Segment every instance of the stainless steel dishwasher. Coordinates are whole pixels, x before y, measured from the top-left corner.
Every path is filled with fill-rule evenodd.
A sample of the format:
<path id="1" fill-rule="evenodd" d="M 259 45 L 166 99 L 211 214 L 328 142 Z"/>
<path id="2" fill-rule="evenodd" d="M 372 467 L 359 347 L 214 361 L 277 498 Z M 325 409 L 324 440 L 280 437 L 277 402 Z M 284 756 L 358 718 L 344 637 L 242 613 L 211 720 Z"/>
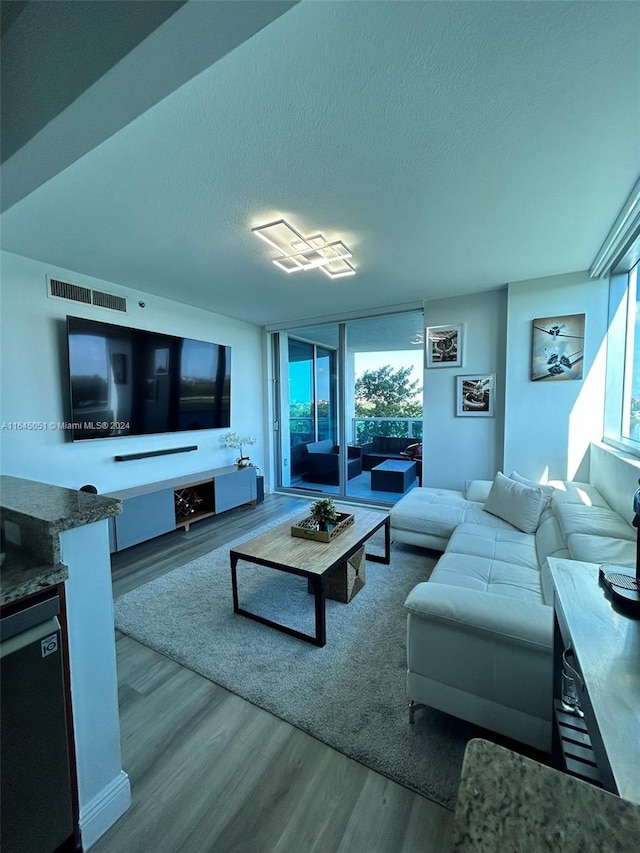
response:
<path id="1" fill-rule="evenodd" d="M 54 596 L 0 619 L 0 803 L 0 849 L 5 853 L 52 853 L 73 834 L 73 819 L 68 736 L 65 702 L 60 624 L 57 617 L 60 611 L 60 597 Z"/>

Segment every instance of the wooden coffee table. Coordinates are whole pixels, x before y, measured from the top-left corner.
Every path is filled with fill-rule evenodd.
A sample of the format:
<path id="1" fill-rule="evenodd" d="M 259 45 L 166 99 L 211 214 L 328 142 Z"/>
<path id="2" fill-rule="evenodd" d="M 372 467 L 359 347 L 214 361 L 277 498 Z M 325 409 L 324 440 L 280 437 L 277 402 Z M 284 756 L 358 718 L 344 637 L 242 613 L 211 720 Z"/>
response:
<path id="1" fill-rule="evenodd" d="M 321 647 L 326 644 L 326 591 L 327 579 L 347 560 L 379 529 L 384 527 L 385 535 L 384 555 L 365 554 L 368 561 L 390 564 L 390 517 L 388 513 L 370 510 L 356 509 L 354 524 L 328 543 L 298 538 L 291 536 L 291 525 L 300 519 L 288 521 L 231 549 L 230 556 L 234 612 Z M 315 635 L 309 635 L 241 608 L 238 602 L 237 565 L 239 560 L 268 567 L 277 570 L 307 578 L 314 596 L 315 610 Z"/>

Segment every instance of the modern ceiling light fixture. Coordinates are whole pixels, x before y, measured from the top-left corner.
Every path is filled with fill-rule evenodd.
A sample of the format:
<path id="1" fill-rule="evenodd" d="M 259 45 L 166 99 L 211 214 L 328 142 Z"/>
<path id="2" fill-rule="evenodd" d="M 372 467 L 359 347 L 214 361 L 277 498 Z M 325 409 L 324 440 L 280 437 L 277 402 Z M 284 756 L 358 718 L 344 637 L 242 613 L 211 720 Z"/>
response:
<path id="1" fill-rule="evenodd" d="M 288 273 L 320 268 L 329 278 L 338 278 L 355 274 L 356 270 L 347 259 L 352 257 L 352 253 L 348 246 L 341 240 L 328 241 L 322 234 L 315 234 L 305 238 L 283 218 L 270 223 L 252 228 L 253 233 L 282 254 L 271 262 Z"/>

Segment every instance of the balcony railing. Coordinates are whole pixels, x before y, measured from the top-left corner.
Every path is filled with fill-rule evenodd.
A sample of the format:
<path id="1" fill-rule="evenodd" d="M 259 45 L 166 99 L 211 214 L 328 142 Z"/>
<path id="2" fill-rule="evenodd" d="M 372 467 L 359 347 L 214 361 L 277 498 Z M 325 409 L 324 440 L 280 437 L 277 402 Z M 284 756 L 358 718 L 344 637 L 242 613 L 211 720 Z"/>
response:
<path id="1" fill-rule="evenodd" d="M 360 445 L 369 442 L 376 436 L 395 437 L 411 439 L 418 441 L 422 440 L 423 424 L 422 418 L 382 417 L 373 417 L 369 418 L 352 418 L 352 424 L 351 443 Z M 291 417 L 290 422 L 290 434 L 299 440 L 314 441 L 314 423 L 312 417 Z M 331 435 L 330 425 L 324 420 L 318 424 L 318 438 L 328 437 Z"/>
<path id="2" fill-rule="evenodd" d="M 369 442 L 376 436 L 394 437 L 421 440 L 423 432 L 423 418 L 379 417 L 369 418 L 352 418 L 352 433 L 355 438 L 353 443 L 360 445 Z"/>

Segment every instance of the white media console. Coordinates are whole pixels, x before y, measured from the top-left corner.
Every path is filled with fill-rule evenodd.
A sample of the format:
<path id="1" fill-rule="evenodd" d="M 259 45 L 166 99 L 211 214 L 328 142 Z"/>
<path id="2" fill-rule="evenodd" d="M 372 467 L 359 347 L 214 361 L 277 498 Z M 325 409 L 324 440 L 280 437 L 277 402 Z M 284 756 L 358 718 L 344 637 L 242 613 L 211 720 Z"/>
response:
<path id="1" fill-rule="evenodd" d="M 157 482 L 109 493 L 107 497 L 117 498 L 123 502 L 123 512 L 109 521 L 110 551 L 115 552 L 179 528 L 189 529 L 190 524 L 196 521 L 244 504 L 256 505 L 257 497 L 256 467 L 239 468 L 235 465 L 220 468 Z"/>

